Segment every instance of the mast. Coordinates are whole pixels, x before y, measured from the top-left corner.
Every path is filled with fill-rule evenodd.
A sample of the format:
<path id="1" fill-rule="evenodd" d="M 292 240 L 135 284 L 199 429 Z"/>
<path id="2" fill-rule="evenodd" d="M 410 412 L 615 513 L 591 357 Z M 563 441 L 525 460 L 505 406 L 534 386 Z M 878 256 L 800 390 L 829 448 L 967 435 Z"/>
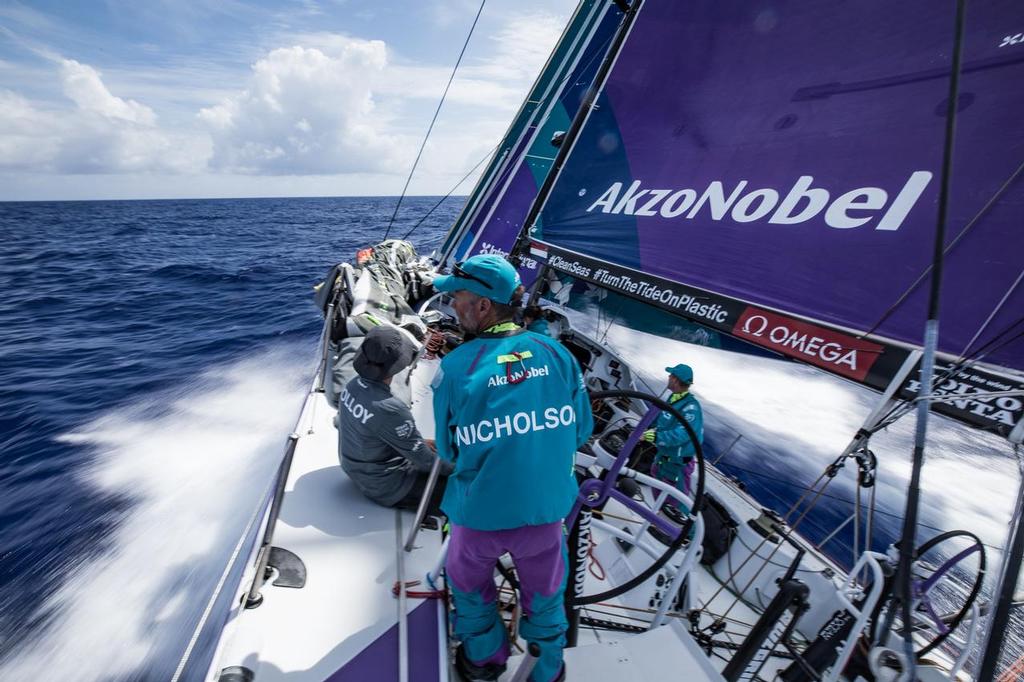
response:
<path id="1" fill-rule="evenodd" d="M 928 318 L 925 327 L 920 390 L 917 407 L 917 421 L 912 459 L 912 469 L 900 545 L 899 585 L 901 593 L 905 664 L 904 679 L 915 680 L 915 667 L 913 615 L 912 567 L 915 559 L 916 534 L 920 499 L 920 483 L 929 415 L 935 357 L 939 339 L 939 310 L 951 171 L 963 43 L 964 0 L 957 0 L 952 62 L 946 117 L 946 125 L 937 220 L 928 309 Z"/>
<path id="2" fill-rule="evenodd" d="M 447 259 L 462 259 L 478 253 L 493 253 L 507 255 L 513 247 L 523 227 L 523 221 L 557 154 L 556 138 L 569 128 L 583 98 L 588 90 L 621 22 L 622 13 L 608 0 L 601 0 L 590 5 L 587 21 L 565 41 L 569 45 L 555 78 L 539 101 L 537 110 L 486 198 L 477 205 Z M 536 278 L 536 263 L 530 260 L 519 269 L 525 286 Z"/>

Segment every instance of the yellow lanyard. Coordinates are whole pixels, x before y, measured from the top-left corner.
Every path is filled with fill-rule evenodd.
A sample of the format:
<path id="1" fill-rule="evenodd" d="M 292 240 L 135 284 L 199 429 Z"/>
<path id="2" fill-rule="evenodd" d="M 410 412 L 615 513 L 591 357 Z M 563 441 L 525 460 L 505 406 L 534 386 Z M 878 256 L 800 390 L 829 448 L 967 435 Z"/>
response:
<path id="1" fill-rule="evenodd" d="M 486 329 L 483 333 L 502 333 L 519 329 L 519 325 L 513 322 L 503 322 Z"/>

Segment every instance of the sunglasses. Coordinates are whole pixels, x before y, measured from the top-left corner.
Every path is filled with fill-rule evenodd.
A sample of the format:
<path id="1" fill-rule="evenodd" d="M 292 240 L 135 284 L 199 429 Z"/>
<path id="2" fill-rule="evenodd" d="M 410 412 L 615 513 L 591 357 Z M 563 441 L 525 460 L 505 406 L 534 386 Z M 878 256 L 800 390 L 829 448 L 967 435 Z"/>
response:
<path id="1" fill-rule="evenodd" d="M 467 272 L 461 267 L 463 263 L 455 263 L 452 268 L 452 274 L 456 277 L 475 281 L 481 284 L 491 291 L 494 287 L 489 283 L 479 277 Z"/>

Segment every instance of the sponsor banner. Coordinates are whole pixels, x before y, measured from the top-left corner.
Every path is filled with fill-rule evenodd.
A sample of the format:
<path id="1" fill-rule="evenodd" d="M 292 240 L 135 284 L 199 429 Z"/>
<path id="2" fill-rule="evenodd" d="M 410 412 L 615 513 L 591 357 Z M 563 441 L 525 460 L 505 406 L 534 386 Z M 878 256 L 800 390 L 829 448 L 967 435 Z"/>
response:
<path id="1" fill-rule="evenodd" d="M 731 332 L 735 336 L 775 351 L 787 356 L 862 382 L 866 379 L 868 372 L 885 350 L 883 346 L 814 324 L 751 306 L 744 310 Z"/>
<path id="2" fill-rule="evenodd" d="M 906 348 L 873 340 L 861 339 L 839 330 L 752 306 L 740 301 L 561 249 L 549 244 L 533 242 L 530 249 L 547 250 L 547 264 L 555 270 L 649 304 L 700 324 L 881 391 L 887 387 L 908 355 Z M 932 411 L 1005 437 L 1024 416 L 1024 396 L 985 397 L 986 392 L 1024 391 L 1024 381 L 977 369 L 972 369 L 940 382 L 937 393 L 955 397 L 947 402 L 933 402 Z M 911 378 L 900 391 L 900 398 L 914 399 L 920 383 Z M 938 363 L 935 376 L 944 376 L 951 365 Z"/>
<path id="3" fill-rule="evenodd" d="M 532 242 L 530 247 L 531 253 L 539 249 L 547 251 L 547 264 L 555 270 L 592 283 L 687 318 L 714 329 L 731 334 L 736 321 L 746 306 L 740 302 L 652 275 L 562 250 L 544 243 Z"/>
<path id="4" fill-rule="evenodd" d="M 951 364 L 938 363 L 935 367 L 935 376 L 940 380 L 934 387 L 934 395 L 951 397 L 948 401 L 933 402 L 932 409 L 949 417 L 984 428 L 1006 436 L 1024 416 L 1024 395 L 1006 396 L 985 396 L 992 393 L 1024 391 L 1024 381 L 1010 378 L 974 368 L 962 371 L 947 378 Z M 900 391 L 900 397 L 908 400 L 916 397 L 920 389 L 919 372 L 917 377 L 908 381 Z"/>

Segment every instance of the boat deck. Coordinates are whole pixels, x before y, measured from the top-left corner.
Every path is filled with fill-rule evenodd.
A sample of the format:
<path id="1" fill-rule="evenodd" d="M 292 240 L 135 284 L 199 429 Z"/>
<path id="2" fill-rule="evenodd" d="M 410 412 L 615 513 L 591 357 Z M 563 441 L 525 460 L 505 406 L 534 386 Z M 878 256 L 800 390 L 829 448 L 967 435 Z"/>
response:
<path id="1" fill-rule="evenodd" d="M 339 466 L 335 410 L 321 393 L 311 392 L 297 428 L 299 436 L 272 545 L 296 554 L 306 569 L 306 584 L 299 589 L 275 584 L 276 574 L 262 587 L 263 603 L 242 613 L 228 625 L 222 653 L 207 679 L 217 681 L 223 670 L 239 665 L 253 672 L 256 682 L 291 680 L 401 680 L 400 665 L 407 665 L 409 681 L 436 682 L 458 678 L 448 665 L 447 614 L 444 600 L 408 598 L 402 626 L 402 603 L 391 594 L 400 573 L 406 581 L 421 580 L 438 565 L 443 541 L 440 527 L 421 529 L 413 552 L 399 552 L 415 515 L 378 506 L 362 496 Z M 680 674 L 715 681 L 732 651 L 728 646 L 708 657 L 691 635 L 680 605 L 672 605 L 664 625 L 640 634 L 581 626 L 578 647 L 566 650 L 568 680 L 652 680 Z M 689 576 L 690 607 L 707 606 L 701 625 L 725 613 L 727 627 L 713 638 L 735 648 L 758 618 L 760 608 L 748 598 L 740 600 L 699 562 Z M 655 581 L 669 581 L 683 557 L 681 551 L 662 574 L 624 595 L 583 609 L 582 615 L 642 627 L 649 625 L 660 599 L 672 599 Z M 636 574 L 646 563 L 640 551 L 631 560 L 609 535 L 596 531 L 585 591 L 589 594 L 602 592 Z M 426 438 L 433 434 L 427 384 L 435 367 L 424 361 L 410 380 L 414 416 Z M 710 474 L 707 488 L 734 509 L 741 524 L 760 510 L 727 481 Z M 605 510 L 620 529 L 629 523 L 631 511 L 611 505 Z M 773 656 L 760 676 L 768 680 L 791 661 Z M 514 657 L 503 679 L 511 680 L 518 663 Z M 421 583 L 410 590 L 427 589 Z"/>
<path id="2" fill-rule="evenodd" d="M 341 469 L 337 457 L 337 431 L 333 424 L 335 411 L 321 394 L 313 394 L 307 422 L 302 427 L 272 544 L 297 554 L 306 568 L 306 584 L 300 589 L 273 585 L 273 576 L 262 589 L 263 603 L 239 617 L 219 667 L 244 666 L 255 673 L 255 680 L 270 682 L 281 680 L 345 680 L 398 679 L 399 652 L 399 601 L 391 593 L 398 576 L 396 548 L 402 544 L 415 515 L 381 507 L 363 497 Z M 413 680 L 447 680 L 446 627 L 442 600 L 408 599 L 409 667 L 416 671 Z M 421 529 L 416 542 L 418 549 L 403 556 L 405 580 L 422 578 L 438 559 L 442 541 L 440 530 Z"/>

